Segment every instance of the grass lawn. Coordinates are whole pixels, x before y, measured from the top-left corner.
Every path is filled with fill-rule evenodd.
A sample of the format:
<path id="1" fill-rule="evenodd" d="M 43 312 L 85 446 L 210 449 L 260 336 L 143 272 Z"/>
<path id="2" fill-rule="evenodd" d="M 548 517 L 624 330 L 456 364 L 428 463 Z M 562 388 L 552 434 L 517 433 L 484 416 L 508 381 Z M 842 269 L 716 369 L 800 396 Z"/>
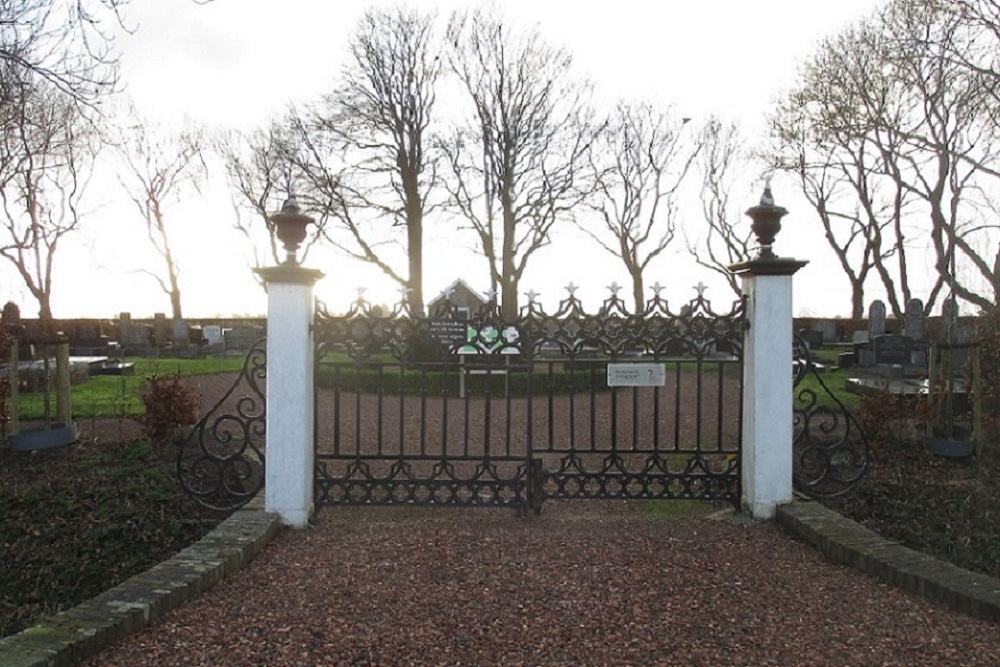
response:
<path id="1" fill-rule="evenodd" d="M 126 358 L 125 361 L 135 363 L 134 374 L 125 376 L 96 375 L 70 387 L 73 418 L 111 418 L 137 416 L 142 414 L 144 410 L 142 402 L 139 398 L 139 392 L 151 376 L 171 376 L 178 372 L 181 376 L 190 376 L 239 371 L 245 361 L 243 356 L 209 357 L 197 359 L 172 359 Z M 40 392 L 28 393 L 21 392 L 19 401 L 21 420 L 40 420 L 44 414 L 44 394 Z M 54 396 L 51 400 L 54 412 Z"/>

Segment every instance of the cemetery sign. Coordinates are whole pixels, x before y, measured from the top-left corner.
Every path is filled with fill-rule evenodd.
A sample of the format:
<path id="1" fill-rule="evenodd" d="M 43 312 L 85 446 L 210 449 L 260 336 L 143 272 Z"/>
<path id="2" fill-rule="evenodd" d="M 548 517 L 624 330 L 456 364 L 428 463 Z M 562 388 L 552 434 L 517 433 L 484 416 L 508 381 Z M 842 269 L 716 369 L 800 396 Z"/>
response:
<path id="1" fill-rule="evenodd" d="M 444 320 L 435 320 L 429 322 L 429 335 L 440 343 L 449 346 L 466 343 L 468 339 L 468 330 L 467 323 L 462 321 Z"/>

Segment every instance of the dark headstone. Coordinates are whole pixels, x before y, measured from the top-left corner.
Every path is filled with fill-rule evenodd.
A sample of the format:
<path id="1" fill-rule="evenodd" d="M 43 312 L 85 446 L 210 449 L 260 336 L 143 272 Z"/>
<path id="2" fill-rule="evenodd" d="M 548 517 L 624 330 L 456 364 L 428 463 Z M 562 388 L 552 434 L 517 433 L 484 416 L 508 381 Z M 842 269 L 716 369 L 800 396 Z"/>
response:
<path id="1" fill-rule="evenodd" d="M 224 330 L 223 335 L 225 350 L 228 352 L 245 352 L 249 350 L 252 345 L 265 335 L 263 327 L 235 327 L 233 328 Z"/>
<path id="2" fill-rule="evenodd" d="M 876 365 L 907 365 L 911 364 L 914 342 L 910 337 L 898 335 L 884 335 L 873 338 L 872 345 Z"/>
<path id="3" fill-rule="evenodd" d="M 119 316 L 119 325 L 118 340 L 121 346 L 127 347 L 132 339 L 132 327 L 131 314 L 127 312 L 122 312 Z"/>
<path id="4" fill-rule="evenodd" d="M 0 314 L 0 321 L 8 325 L 19 325 L 21 320 L 19 308 L 14 302 L 8 302 L 3 307 L 1 316 Z"/>
<path id="5" fill-rule="evenodd" d="M 168 342 L 167 329 L 167 324 L 166 315 L 163 313 L 154 313 L 154 342 L 157 347 L 162 347 L 166 346 Z"/>
<path id="6" fill-rule="evenodd" d="M 188 341 L 191 345 L 200 346 L 204 345 L 208 342 L 204 334 L 203 327 L 199 325 L 194 325 L 189 328 L 188 337 Z"/>
<path id="7" fill-rule="evenodd" d="M 189 324 L 183 319 L 175 319 L 172 323 L 172 343 L 174 348 L 181 349 L 188 347 L 189 343 Z"/>
<path id="8" fill-rule="evenodd" d="M 871 303 L 869 310 L 869 337 L 873 339 L 886 333 L 885 332 L 886 308 L 884 303 L 880 300 L 876 300 Z"/>
<path id="9" fill-rule="evenodd" d="M 808 345 L 809 349 L 819 349 L 822 345 L 824 341 L 824 335 L 822 331 L 817 331 L 809 329 L 804 329 L 799 331 L 799 337 Z"/>
<path id="10" fill-rule="evenodd" d="M 917 298 L 913 298 L 908 301 L 906 310 L 905 329 L 905 335 L 914 340 L 923 340 L 923 302 Z"/>

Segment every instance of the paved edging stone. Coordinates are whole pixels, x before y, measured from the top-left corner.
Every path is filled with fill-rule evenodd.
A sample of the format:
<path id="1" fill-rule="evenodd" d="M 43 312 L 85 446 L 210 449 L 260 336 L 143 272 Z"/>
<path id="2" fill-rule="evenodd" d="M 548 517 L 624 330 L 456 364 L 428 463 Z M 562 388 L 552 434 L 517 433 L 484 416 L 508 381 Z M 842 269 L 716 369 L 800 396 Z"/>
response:
<path id="1" fill-rule="evenodd" d="M 850 566 L 914 594 L 946 604 L 955 609 L 974 616 L 1000 621 L 1000 579 L 969 571 L 889 540 L 816 502 L 808 501 L 795 501 L 778 507 L 776 517 L 779 524 L 788 532 L 816 548 L 831 562 Z"/>
<path id="2" fill-rule="evenodd" d="M 235 573 L 252 560 L 280 532 L 281 524 L 278 516 L 263 512 L 263 493 L 222 522 L 200 540 L 167 560 L 68 610 L 47 618 L 15 635 L 0 639 L 0 664 L 4 667 L 68 667 L 92 656 L 106 646 L 123 637 L 136 632 Z"/>

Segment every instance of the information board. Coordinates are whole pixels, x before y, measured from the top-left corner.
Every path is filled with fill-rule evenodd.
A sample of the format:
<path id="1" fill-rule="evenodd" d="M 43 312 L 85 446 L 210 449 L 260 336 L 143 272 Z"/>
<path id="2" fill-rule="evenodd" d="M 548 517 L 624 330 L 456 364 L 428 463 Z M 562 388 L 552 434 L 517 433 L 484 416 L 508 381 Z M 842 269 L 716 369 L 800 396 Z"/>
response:
<path id="1" fill-rule="evenodd" d="M 429 332 L 432 338 L 443 344 L 450 346 L 458 344 L 464 344 L 468 339 L 468 328 L 466 323 L 461 321 L 443 320 L 429 321 Z"/>

